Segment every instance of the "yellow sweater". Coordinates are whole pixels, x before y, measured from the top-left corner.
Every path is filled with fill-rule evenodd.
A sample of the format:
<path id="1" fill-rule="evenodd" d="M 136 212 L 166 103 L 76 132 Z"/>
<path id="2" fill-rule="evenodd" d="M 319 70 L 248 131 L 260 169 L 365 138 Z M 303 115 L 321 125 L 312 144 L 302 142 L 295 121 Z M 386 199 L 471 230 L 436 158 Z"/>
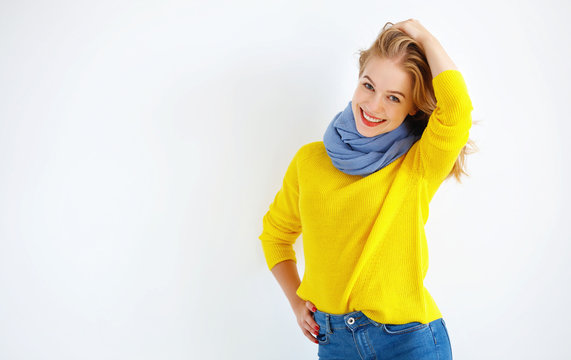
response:
<path id="1" fill-rule="evenodd" d="M 303 230 L 303 245 L 305 260 L 305 273 L 296 294 L 301 298 L 310 301 L 321 311 L 338 314 L 359 310 L 372 319 L 380 323 L 401 324 L 415 321 L 427 323 L 443 316 L 423 283 L 428 267 L 428 251 L 424 228 L 429 214 L 429 204 L 439 186 L 450 172 L 469 136 L 472 106 L 463 77 L 458 70 L 445 70 L 432 79 L 437 105 L 421 137 L 406 153 L 385 167 L 365 177 L 345 174 L 333 166 L 322 141 L 306 144 L 297 151 L 286 171 L 282 186 L 263 218 L 263 233 L 259 236 L 269 269 L 279 262 L 289 259 L 297 261 L 292 246 Z"/>

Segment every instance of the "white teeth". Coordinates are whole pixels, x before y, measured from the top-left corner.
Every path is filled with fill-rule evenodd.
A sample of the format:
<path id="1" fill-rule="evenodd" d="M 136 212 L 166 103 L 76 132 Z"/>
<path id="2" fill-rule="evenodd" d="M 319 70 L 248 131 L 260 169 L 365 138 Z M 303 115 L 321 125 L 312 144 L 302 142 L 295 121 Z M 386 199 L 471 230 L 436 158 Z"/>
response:
<path id="1" fill-rule="evenodd" d="M 385 120 L 376 119 L 369 116 L 363 111 L 362 111 L 364 116 L 367 120 L 372 122 L 379 123 Z"/>

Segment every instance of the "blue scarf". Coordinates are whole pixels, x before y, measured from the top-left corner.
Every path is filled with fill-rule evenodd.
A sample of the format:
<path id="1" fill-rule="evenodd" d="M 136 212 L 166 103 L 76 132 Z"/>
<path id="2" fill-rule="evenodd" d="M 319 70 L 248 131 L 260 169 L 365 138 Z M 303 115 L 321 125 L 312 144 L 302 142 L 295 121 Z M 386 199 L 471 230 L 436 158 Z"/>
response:
<path id="1" fill-rule="evenodd" d="M 334 166 L 341 171 L 351 175 L 361 175 L 366 176 L 388 165 L 396 159 L 407 152 L 410 148 L 421 136 L 413 134 L 406 126 L 406 120 L 397 128 L 389 132 L 372 137 L 364 137 L 357 131 L 352 109 L 352 102 L 350 101 L 346 108 L 334 117 L 325 132 L 323 140 L 326 150 Z"/>

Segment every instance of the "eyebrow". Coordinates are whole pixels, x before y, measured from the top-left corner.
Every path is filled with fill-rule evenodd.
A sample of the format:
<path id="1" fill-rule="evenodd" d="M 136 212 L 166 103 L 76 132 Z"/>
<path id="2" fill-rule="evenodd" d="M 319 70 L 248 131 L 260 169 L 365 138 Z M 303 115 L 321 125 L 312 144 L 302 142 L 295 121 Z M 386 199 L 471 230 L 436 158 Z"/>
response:
<path id="1" fill-rule="evenodd" d="M 395 93 L 401 95 L 404 99 L 405 97 L 406 96 L 402 93 L 398 91 L 390 90 L 388 90 L 388 92 Z M 374 85 L 372 86 L 376 86 L 373 80 L 367 75 L 365 75 L 364 78 L 366 78 Z"/>

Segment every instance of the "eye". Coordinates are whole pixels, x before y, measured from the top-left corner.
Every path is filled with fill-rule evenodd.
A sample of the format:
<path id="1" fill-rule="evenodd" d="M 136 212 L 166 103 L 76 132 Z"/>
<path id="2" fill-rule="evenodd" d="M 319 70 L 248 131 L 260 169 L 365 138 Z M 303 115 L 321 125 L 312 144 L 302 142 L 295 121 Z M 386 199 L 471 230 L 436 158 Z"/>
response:
<path id="1" fill-rule="evenodd" d="M 370 84 L 366 82 L 363 84 L 364 87 L 370 90 L 374 90 L 373 86 Z"/>
<path id="2" fill-rule="evenodd" d="M 400 100 L 398 99 L 399 98 L 393 95 L 390 95 L 389 98 L 393 100 L 392 101 L 396 102 L 400 102 Z"/>

